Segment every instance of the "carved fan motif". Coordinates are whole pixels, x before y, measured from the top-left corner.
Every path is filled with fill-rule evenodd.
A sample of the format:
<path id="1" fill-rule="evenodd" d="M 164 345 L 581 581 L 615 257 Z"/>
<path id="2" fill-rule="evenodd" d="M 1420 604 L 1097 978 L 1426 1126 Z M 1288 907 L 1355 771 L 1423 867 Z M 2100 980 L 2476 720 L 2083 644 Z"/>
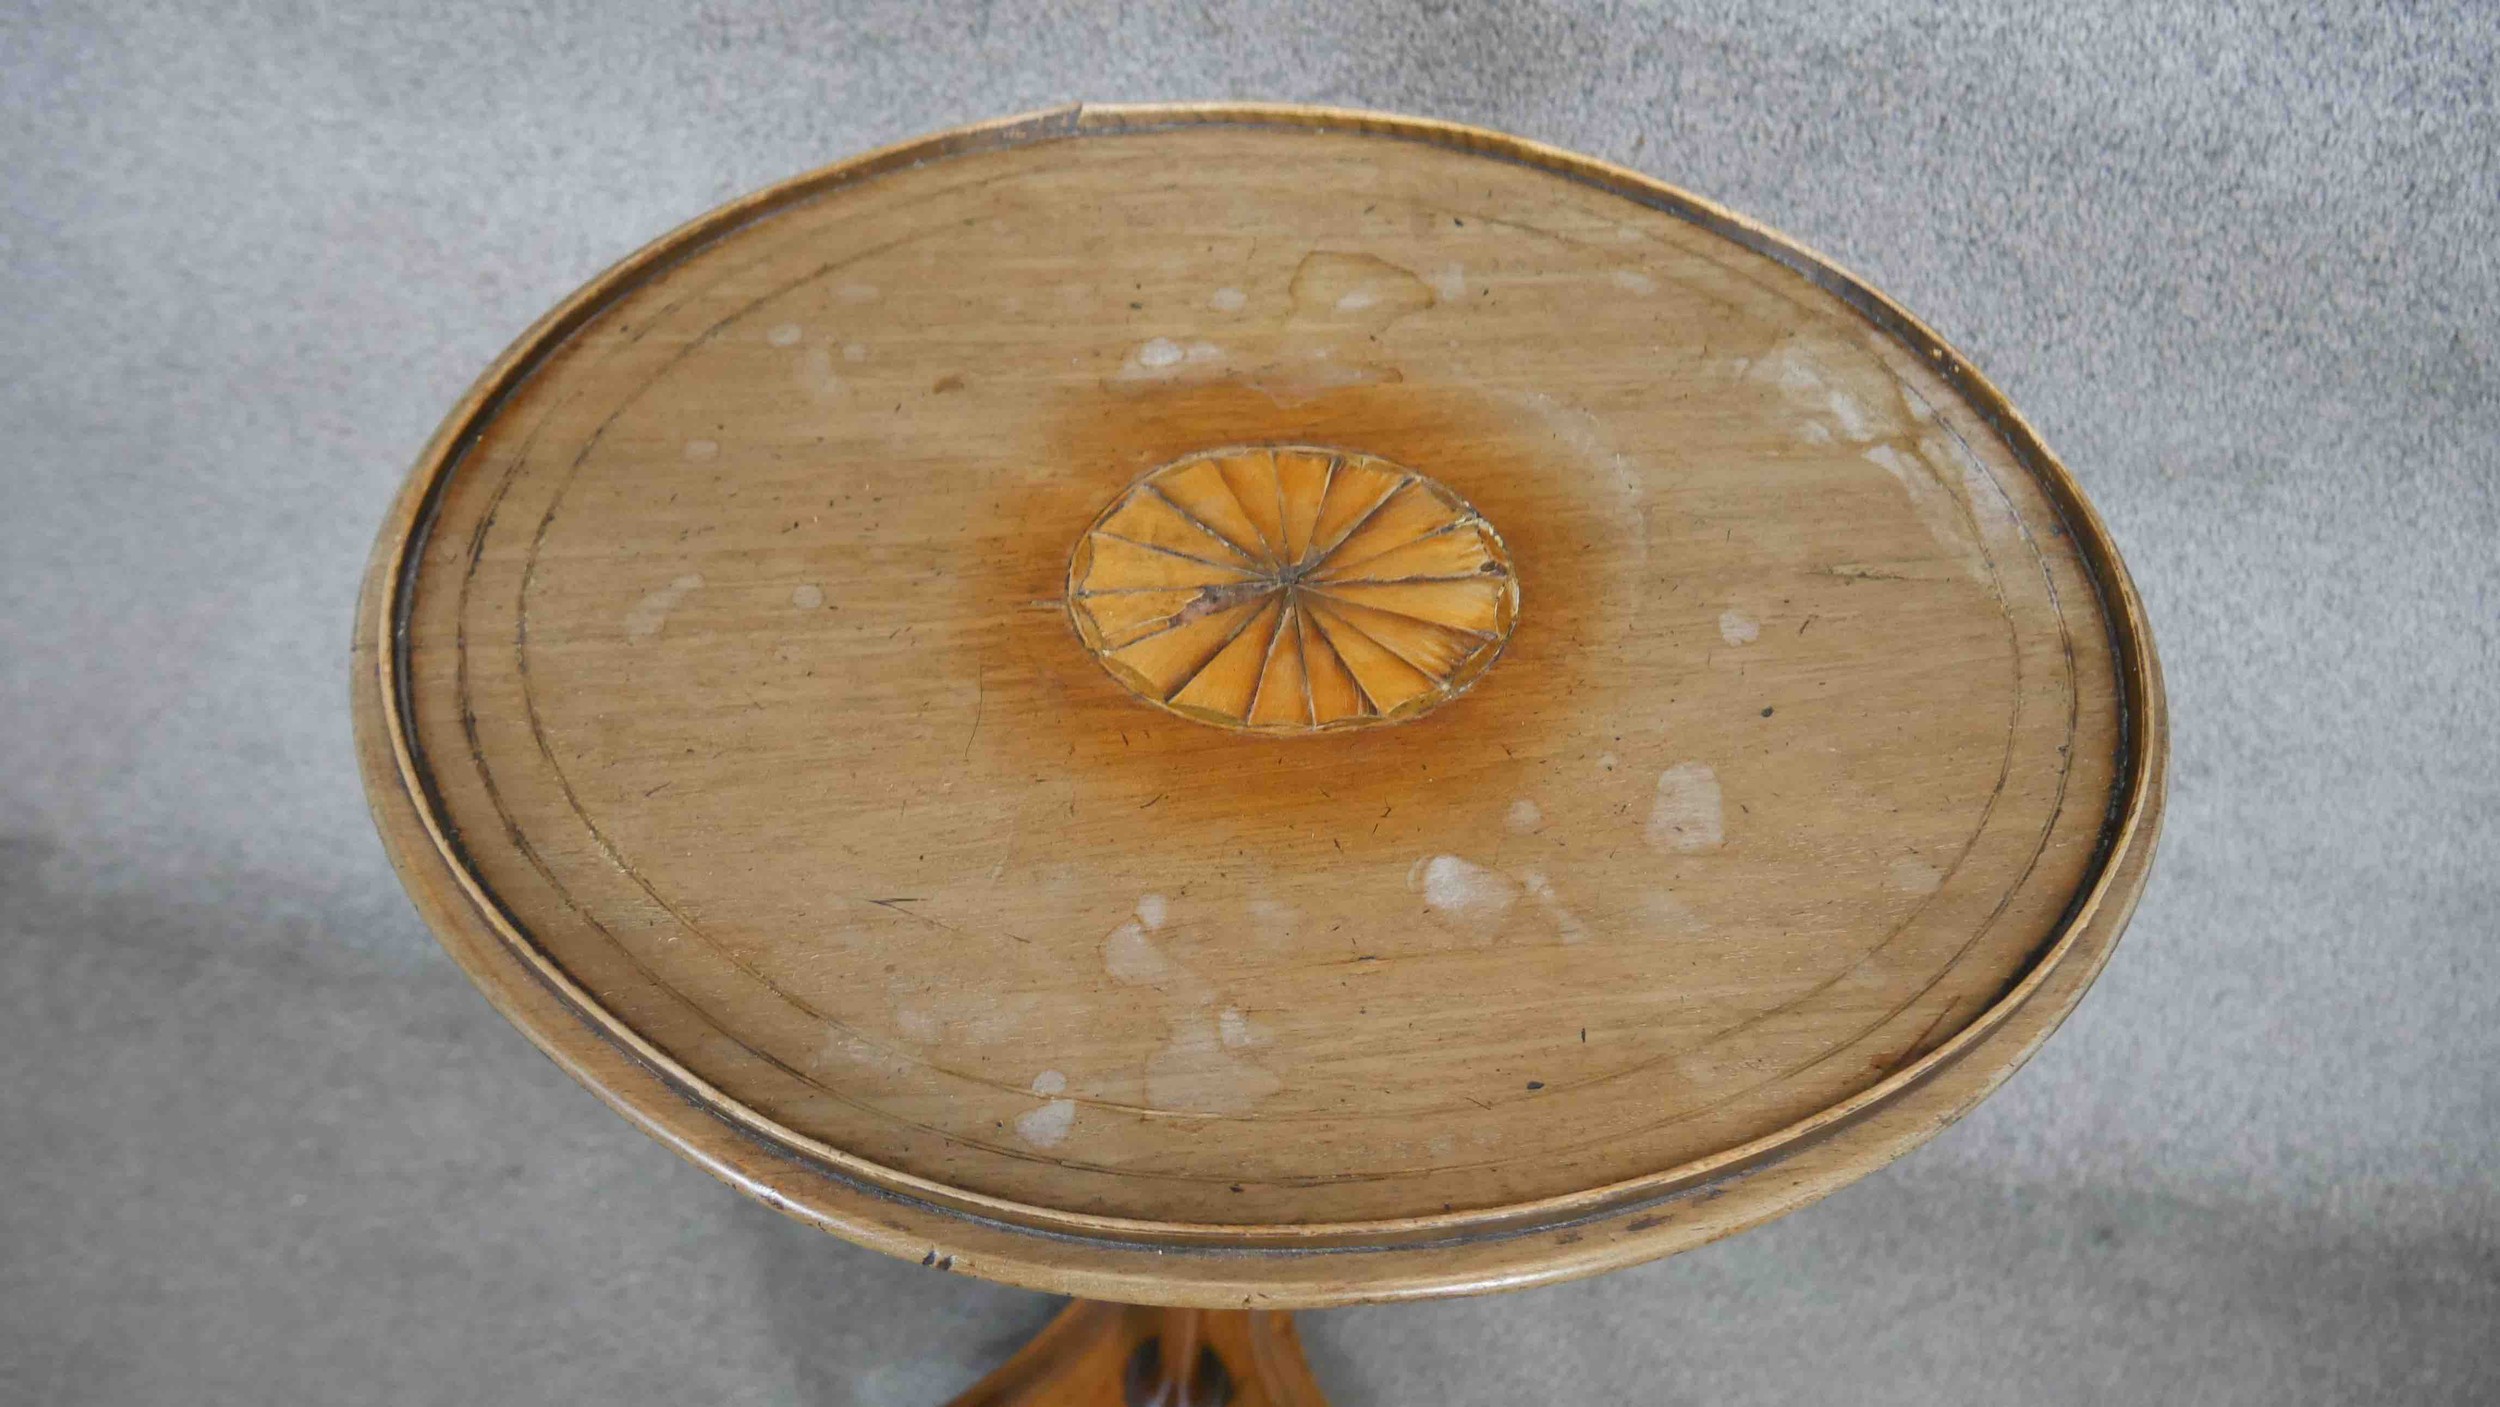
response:
<path id="1" fill-rule="evenodd" d="M 1078 633 L 1108 671 L 1126 687 L 1164 708 L 1213 725 L 1284 735 L 1349 728 L 1413 717 L 1465 691 L 1495 659 L 1517 620 L 1518 589 L 1501 537 L 1466 501 L 1428 478 L 1371 456 L 1304 447 L 1253 447 L 1194 455 L 1146 475 L 1110 506 L 1080 540 L 1070 564 L 1068 606 Z"/>

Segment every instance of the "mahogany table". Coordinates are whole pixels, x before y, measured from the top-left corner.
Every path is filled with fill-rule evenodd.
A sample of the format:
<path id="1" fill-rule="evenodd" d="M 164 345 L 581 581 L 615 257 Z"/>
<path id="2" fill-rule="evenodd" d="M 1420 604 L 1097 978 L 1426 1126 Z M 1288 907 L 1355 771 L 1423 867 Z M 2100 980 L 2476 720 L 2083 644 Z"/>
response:
<path id="1" fill-rule="evenodd" d="M 1668 1255 L 1800 1207 L 1929 1138 L 2004 1080 L 2074 1006 L 2109 954 L 2146 879 L 2164 791 L 2163 691 L 2141 608 L 2109 537 L 2070 477 L 1998 391 L 1915 318 L 1816 254 L 1711 203 L 1593 159 L 1450 124 L 1312 108 L 1078 107 L 907 142 L 746 197 L 648 246 L 550 312 L 478 381 L 424 453 L 380 536 L 361 603 L 354 662 L 360 755 L 382 836 L 426 921 L 501 1012 L 620 1114 L 754 1198 L 915 1266 L 1070 1294 L 1080 1303 L 964 1401 L 1319 1402 L 1283 1310 L 1532 1286 Z"/>

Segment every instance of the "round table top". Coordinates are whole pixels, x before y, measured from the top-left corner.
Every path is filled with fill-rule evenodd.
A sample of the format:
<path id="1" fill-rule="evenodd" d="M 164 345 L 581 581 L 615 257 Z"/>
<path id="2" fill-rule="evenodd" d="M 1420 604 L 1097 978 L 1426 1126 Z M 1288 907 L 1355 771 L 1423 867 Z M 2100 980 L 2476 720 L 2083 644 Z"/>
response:
<path id="1" fill-rule="evenodd" d="M 1084 108 L 939 134 L 752 195 L 651 245 L 548 314 L 458 406 L 410 478 L 370 569 L 355 655 L 360 745 L 381 830 L 428 922 L 505 1015 L 630 1119 L 754 1195 L 847 1237 L 934 1267 L 1106 1299 L 1304 1306 L 1480 1290 L 1584 1274 L 1682 1249 L 1810 1201 L 1930 1136 L 2009 1074 L 2083 994 L 2140 892 L 2158 822 L 2165 735 L 2157 664 L 2124 566 L 2076 485 L 1997 392 L 1921 323 L 1814 254 L 1711 204 L 1600 162 L 1449 124 L 1303 108 Z"/>

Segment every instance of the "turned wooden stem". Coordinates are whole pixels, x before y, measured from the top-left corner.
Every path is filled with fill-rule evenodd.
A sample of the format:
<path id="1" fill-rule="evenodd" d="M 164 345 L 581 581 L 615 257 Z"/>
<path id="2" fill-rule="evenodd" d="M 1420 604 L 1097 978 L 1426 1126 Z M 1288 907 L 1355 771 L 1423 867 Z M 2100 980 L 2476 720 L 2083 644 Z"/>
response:
<path id="1" fill-rule="evenodd" d="M 1077 1300 L 1006 1363 L 955 1401 L 950 1407 L 1327 1407 L 1305 1360 L 1289 1313 L 1152 1308 Z"/>
<path id="2" fill-rule="evenodd" d="M 1232 1396 L 1219 1367 L 1214 1373 L 1203 1372 L 1203 1311 L 1188 1309 L 1165 1309 L 1156 1314 L 1154 1336 L 1140 1342 L 1132 1352 L 1127 1380 L 1127 1401 L 1131 1407 L 1219 1407 Z"/>

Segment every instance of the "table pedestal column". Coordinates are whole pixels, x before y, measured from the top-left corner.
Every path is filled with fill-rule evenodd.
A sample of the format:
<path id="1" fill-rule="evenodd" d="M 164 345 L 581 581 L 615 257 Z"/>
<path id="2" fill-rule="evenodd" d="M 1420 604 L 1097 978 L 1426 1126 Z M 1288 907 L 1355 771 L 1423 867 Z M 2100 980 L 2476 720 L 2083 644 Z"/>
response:
<path id="1" fill-rule="evenodd" d="M 950 1407 L 1291 1407 L 1327 1407 L 1307 1364 L 1289 1312 L 1157 1308 L 1078 1300 L 1008 1361 L 956 1400 Z"/>

